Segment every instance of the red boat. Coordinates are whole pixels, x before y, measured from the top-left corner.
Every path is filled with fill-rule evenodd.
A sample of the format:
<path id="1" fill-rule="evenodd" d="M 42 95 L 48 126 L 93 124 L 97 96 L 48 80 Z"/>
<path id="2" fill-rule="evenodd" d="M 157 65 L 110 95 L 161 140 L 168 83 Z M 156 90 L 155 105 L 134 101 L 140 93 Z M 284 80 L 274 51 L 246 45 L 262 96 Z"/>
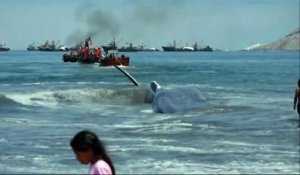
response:
<path id="1" fill-rule="evenodd" d="M 118 50 L 108 50 L 108 52 L 104 58 L 100 60 L 100 66 L 113 66 L 118 65 L 125 66 L 129 66 L 129 57 L 123 55 L 123 53 L 120 57 L 118 54 Z"/>

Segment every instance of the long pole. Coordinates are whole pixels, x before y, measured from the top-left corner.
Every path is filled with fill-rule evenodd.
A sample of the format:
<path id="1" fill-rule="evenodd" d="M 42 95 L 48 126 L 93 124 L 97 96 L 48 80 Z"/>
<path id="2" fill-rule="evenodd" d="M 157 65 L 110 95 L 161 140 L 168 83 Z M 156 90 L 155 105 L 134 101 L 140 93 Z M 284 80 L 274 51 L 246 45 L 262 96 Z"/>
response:
<path id="1" fill-rule="evenodd" d="M 131 81 L 135 86 L 139 86 L 140 84 L 127 72 L 116 65 L 113 66 L 118 69 L 120 71 L 130 80 L 131 80 Z"/>

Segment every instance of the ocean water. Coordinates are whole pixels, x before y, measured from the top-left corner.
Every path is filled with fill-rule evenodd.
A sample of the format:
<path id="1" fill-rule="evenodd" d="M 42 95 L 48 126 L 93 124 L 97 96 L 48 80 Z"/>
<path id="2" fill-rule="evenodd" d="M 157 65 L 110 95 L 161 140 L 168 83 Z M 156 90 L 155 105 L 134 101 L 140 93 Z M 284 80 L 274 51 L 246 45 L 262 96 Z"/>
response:
<path id="1" fill-rule="evenodd" d="M 262 173 L 295 174 L 299 173 L 299 118 L 293 107 L 294 92 L 299 76 L 299 52 L 247 52 L 179 53 L 149 52 L 127 53 L 131 58 L 129 67 L 122 67 L 140 82 L 141 86 L 136 87 L 120 72 L 112 67 L 100 67 L 96 64 L 89 65 L 74 63 L 63 63 L 62 58 L 63 53 L 53 53 L 18 51 L 0 52 L 0 173 L 74 173 L 87 174 L 89 167 L 81 164 L 76 160 L 69 145 L 70 140 L 79 130 L 88 129 L 93 131 L 104 141 L 115 166 L 117 174 L 140 173 L 172 173 L 221 174 Z M 163 88 L 171 90 L 196 89 L 206 100 L 191 110 L 163 114 L 153 112 L 151 104 L 144 103 L 144 96 L 149 87 L 149 82 L 156 80 Z M 182 100 L 183 108 L 186 101 Z"/>

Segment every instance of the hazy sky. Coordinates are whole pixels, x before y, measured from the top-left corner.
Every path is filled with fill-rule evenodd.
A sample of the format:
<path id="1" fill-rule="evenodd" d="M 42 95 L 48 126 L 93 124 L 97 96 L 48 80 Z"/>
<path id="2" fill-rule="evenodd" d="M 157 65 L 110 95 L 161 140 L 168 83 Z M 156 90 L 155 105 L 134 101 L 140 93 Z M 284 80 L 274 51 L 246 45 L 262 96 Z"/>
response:
<path id="1" fill-rule="evenodd" d="M 148 47 L 156 47 L 160 49 L 162 45 L 167 45 L 175 40 L 178 47 L 192 44 L 196 41 L 200 44 L 205 45 L 209 45 L 213 48 L 224 49 L 241 49 L 257 43 L 268 43 L 286 35 L 299 27 L 299 0 L 108 0 L 0 0 L 0 43 L 5 43 L 12 49 L 25 49 L 30 43 L 35 42 L 40 44 L 48 40 L 59 40 L 64 44 L 72 45 L 84 39 L 88 35 L 92 36 L 93 44 L 107 44 L 114 36 L 123 46 L 127 42 L 132 42 L 136 45 L 143 43 Z"/>

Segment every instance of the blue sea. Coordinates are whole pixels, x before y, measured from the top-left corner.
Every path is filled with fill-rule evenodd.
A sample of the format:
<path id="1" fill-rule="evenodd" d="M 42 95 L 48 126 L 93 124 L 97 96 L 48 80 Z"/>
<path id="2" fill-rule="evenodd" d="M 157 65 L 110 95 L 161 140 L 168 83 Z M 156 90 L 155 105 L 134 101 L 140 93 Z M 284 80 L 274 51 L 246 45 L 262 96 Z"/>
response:
<path id="1" fill-rule="evenodd" d="M 101 67 L 96 64 L 64 63 L 61 52 L 44 52 L 10 51 L 0 53 L 0 173 L 40 173 L 72 173 L 87 174 L 89 166 L 80 164 L 76 159 L 69 145 L 70 139 L 80 130 L 87 129 L 95 132 L 104 143 L 114 163 L 117 174 L 133 173 L 138 174 L 181 174 L 185 173 L 208 174 L 230 174 L 259 173 L 299 174 L 299 116 L 293 109 L 293 98 L 299 75 L 299 52 L 246 52 L 242 51 L 222 52 L 148 52 L 124 53 L 130 57 L 130 67 L 121 67 L 133 76 L 141 85 L 136 87 L 115 67 Z M 155 113 L 152 109 L 152 105 L 144 102 L 145 93 L 150 88 L 149 83 L 154 80 L 163 88 L 171 90 L 190 89 L 197 89 L 205 99 L 193 109 L 172 113 Z M 181 100 L 183 108 L 186 101 Z"/>

